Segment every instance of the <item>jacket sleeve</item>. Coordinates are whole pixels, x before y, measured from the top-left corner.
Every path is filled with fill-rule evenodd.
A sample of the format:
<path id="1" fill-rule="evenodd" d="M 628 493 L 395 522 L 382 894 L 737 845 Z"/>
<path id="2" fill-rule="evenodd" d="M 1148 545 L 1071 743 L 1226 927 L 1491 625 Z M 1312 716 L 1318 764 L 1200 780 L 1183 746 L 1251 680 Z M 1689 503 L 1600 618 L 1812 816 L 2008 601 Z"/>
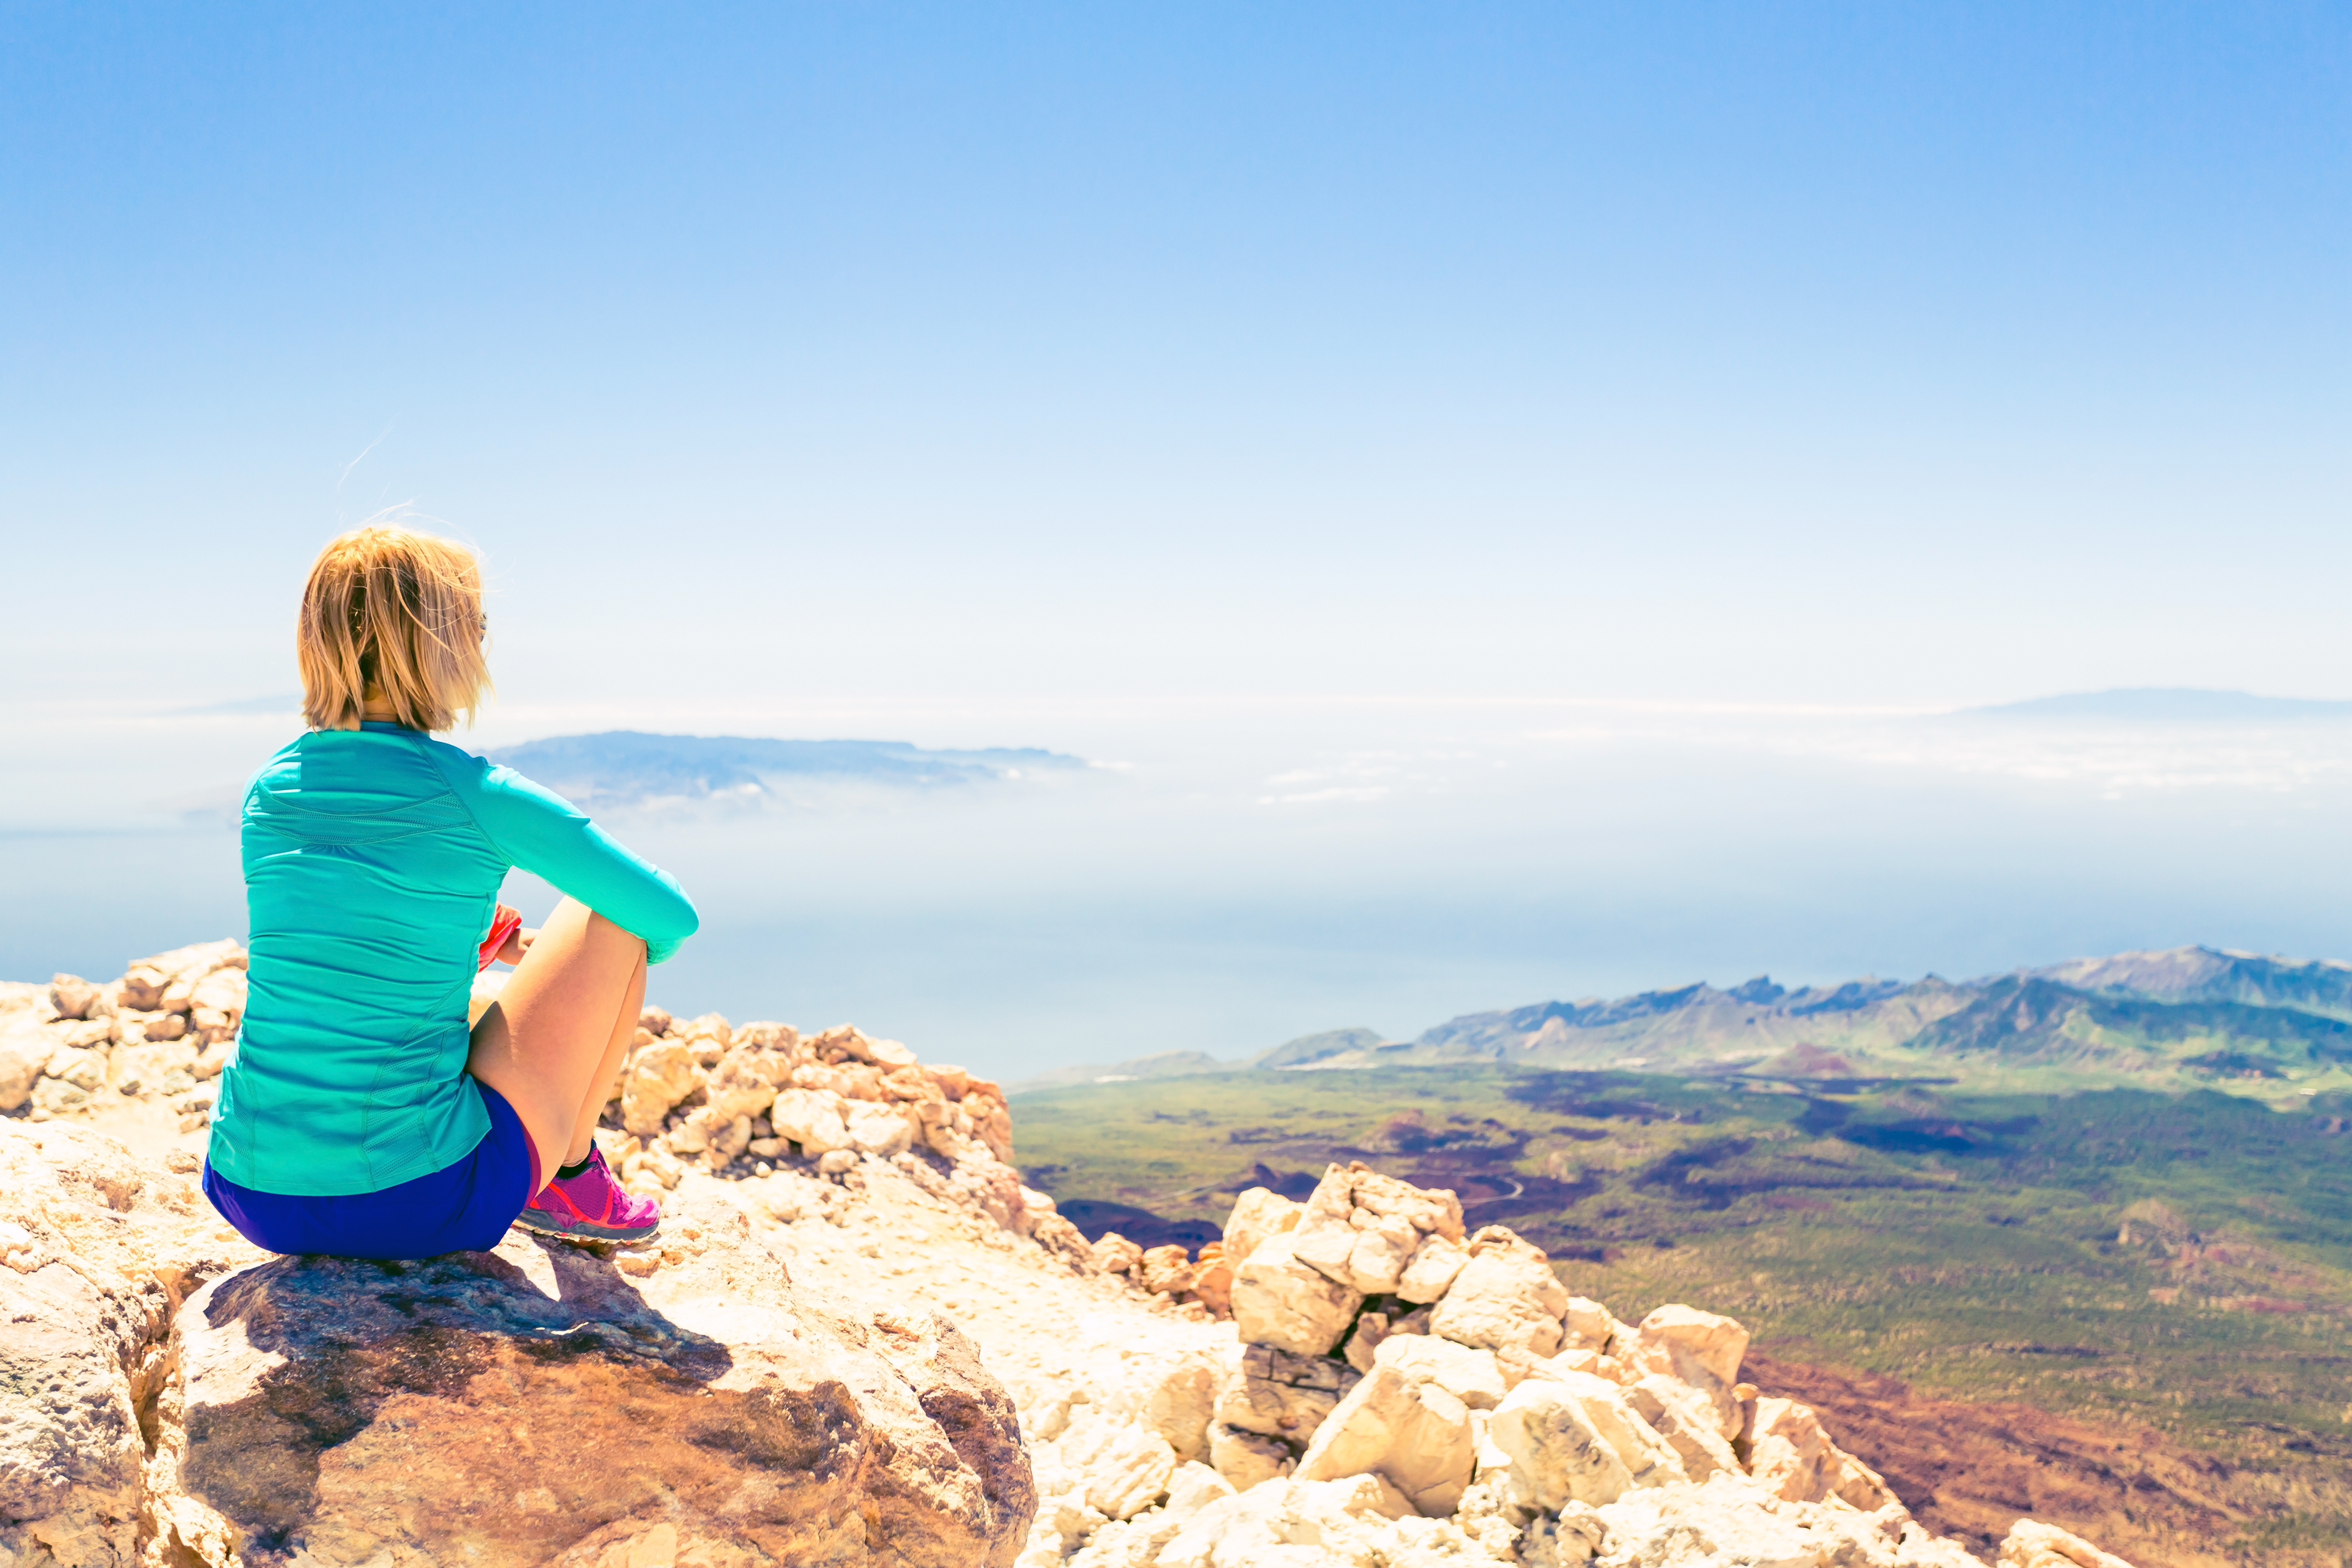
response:
<path id="1" fill-rule="evenodd" d="M 668 960 L 698 927 L 698 914 L 677 880 L 619 843 L 569 801 L 510 769 L 474 761 L 473 789 L 466 790 L 478 822 L 514 865 L 536 875 L 646 942 L 649 965 Z"/>

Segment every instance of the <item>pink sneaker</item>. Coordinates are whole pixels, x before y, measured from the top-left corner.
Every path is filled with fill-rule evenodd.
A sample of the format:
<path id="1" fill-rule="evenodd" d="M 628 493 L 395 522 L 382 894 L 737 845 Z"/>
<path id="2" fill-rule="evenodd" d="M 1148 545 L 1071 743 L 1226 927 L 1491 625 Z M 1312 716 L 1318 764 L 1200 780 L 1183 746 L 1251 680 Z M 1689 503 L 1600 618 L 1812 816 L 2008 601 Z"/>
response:
<path id="1" fill-rule="evenodd" d="M 573 1178 L 553 1180 L 530 1202 L 514 1223 L 522 1228 L 548 1235 L 580 1239 L 634 1241 L 652 1236 L 657 1228 L 661 1214 L 657 1202 L 628 1193 L 614 1180 L 600 1149 L 593 1149 L 588 1166 Z"/>

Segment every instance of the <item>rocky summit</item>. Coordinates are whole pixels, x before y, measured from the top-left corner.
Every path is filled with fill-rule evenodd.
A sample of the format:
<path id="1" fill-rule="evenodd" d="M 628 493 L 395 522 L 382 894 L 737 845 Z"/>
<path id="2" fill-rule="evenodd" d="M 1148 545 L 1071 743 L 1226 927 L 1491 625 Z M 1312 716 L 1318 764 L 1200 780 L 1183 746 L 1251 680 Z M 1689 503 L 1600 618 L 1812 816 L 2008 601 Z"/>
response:
<path id="1" fill-rule="evenodd" d="M 1543 1252 L 1503 1226 L 1466 1228 L 1457 1198 L 1354 1163 L 1331 1166 L 1304 1203 L 1254 1188 L 1199 1249 L 1087 1239 L 1016 1174 L 1011 1114 L 995 1085 L 863 1033 L 645 1012 L 599 1134 L 616 1170 L 665 1204 L 662 1235 L 640 1248 L 572 1246 L 514 1231 L 495 1249 L 394 1265 L 259 1253 L 217 1219 L 196 1190 L 213 1080 L 229 1056 L 244 997 L 242 949 L 218 942 L 154 956 L 103 985 L 67 977 L 0 992 L 0 1568 L 405 1568 L 409 1565 L 750 1568 L 754 1564 L 1167 1568 L 1600 1564 L 1606 1568 L 1964 1568 L 1977 1560 L 1914 1521 L 1874 1470 L 1841 1449 L 1812 1410 L 1741 1380 L 1746 1330 L 1697 1306 L 1663 1306 L 1633 1323 L 1561 1288 Z M 2120 1561 L 2053 1525 L 2020 1519 L 2000 1552 L 2009 1568 L 2115 1568 Z"/>

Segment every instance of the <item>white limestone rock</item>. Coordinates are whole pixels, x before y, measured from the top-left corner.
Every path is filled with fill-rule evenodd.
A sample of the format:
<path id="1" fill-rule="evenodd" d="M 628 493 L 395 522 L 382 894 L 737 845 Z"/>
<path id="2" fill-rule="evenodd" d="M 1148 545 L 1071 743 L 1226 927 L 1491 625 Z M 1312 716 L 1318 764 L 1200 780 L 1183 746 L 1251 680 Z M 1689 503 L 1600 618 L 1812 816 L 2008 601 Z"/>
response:
<path id="1" fill-rule="evenodd" d="M 1305 1206 L 1293 1238 L 1294 1257 L 1327 1277 L 1367 1295 L 1396 1292 L 1407 1267 L 1427 1236 L 1457 1241 L 1463 1233 L 1460 1207 L 1452 1192 L 1423 1190 L 1371 1170 L 1360 1161 L 1330 1166 Z"/>
<path id="2" fill-rule="evenodd" d="M 778 1135 L 800 1145 L 810 1156 L 850 1147 L 849 1134 L 843 1113 L 844 1103 L 840 1095 L 830 1091 L 789 1088 L 779 1092 L 769 1114 Z"/>
<path id="3" fill-rule="evenodd" d="M 1465 1346 L 1436 1336 L 1405 1335 L 1383 1340 L 1374 1353 L 1375 1364 L 1391 1366 L 1411 1377 L 1433 1383 L 1450 1391 L 1471 1410 L 1493 1410 L 1507 1393 L 1503 1369 L 1493 1353 Z"/>
<path id="4" fill-rule="evenodd" d="M 1246 1491 L 1265 1481 L 1289 1474 L 1296 1465 L 1296 1455 L 1288 1446 L 1269 1436 L 1217 1422 L 1209 1429 L 1209 1461 L 1213 1469 L 1237 1491 Z"/>
<path id="5" fill-rule="evenodd" d="M 1507 1459 L 1507 1477 L 1518 1505 L 1550 1511 L 1571 1500 L 1599 1506 L 1614 1500 L 1630 1490 L 1689 1479 L 1673 1447 L 1644 1422 L 1616 1386 L 1588 1374 L 1567 1372 L 1555 1376 L 1529 1378 L 1512 1390 L 1496 1409 L 1488 1428 L 1492 1443 Z"/>
<path id="6" fill-rule="evenodd" d="M 1236 1269 L 1268 1238 L 1294 1229 L 1304 1212 L 1304 1205 L 1260 1186 L 1241 1192 L 1223 1228 L 1223 1259 Z"/>
<path id="7" fill-rule="evenodd" d="M 860 1100 L 847 1103 L 844 1131 L 849 1146 L 861 1154 L 887 1158 L 911 1147 L 918 1128 L 899 1106 Z"/>
<path id="8" fill-rule="evenodd" d="M 1596 1561 L 1607 1568 L 1691 1568 L 1727 1563 L 1790 1568 L 1927 1568 L 1937 1559 L 1902 1556 L 1900 1544 L 1871 1516 L 1843 1508 L 1783 1503 L 1769 1506 L 1755 1489 L 1730 1476 L 1718 1476 L 1704 1485 L 1633 1490 L 1595 1510 L 1607 1543 Z"/>
<path id="9" fill-rule="evenodd" d="M 1655 1374 L 1643 1376 L 1625 1389 L 1626 1402 L 1675 1449 L 1691 1480 L 1702 1481 L 1717 1472 L 1739 1473 L 1745 1469 L 1723 1433 L 1713 1405 L 1706 1392 Z"/>
<path id="10" fill-rule="evenodd" d="M 81 1019 L 86 1018 L 91 1006 L 97 1002 L 101 993 L 99 988 L 77 976 L 59 972 L 53 977 L 48 992 L 50 1005 L 60 1019 Z"/>
<path id="11" fill-rule="evenodd" d="M 1504 1227 L 1493 1226 L 1481 1229 L 1469 1244 L 1470 1260 L 1437 1303 L 1432 1318 L 1432 1333 L 1460 1343 L 1496 1350 L 1517 1347 L 1537 1356 L 1550 1356 L 1559 1346 L 1562 1315 L 1570 1298 L 1551 1272 L 1545 1254 Z"/>
<path id="12" fill-rule="evenodd" d="M 1236 1489 L 1212 1467 L 1196 1461 L 1181 1464 L 1171 1479 L 1163 1511 L 1172 1520 L 1183 1521 L 1212 1503 L 1236 1494 Z"/>
<path id="13" fill-rule="evenodd" d="M 1271 1482 L 1202 1508 L 1160 1552 L 1156 1568 L 1429 1568 L 1491 1563 L 1492 1559 L 1449 1521 L 1416 1517 L 1407 1500 L 1376 1477 L 1361 1476 L 1344 1480 L 1307 1482 L 1292 1479 Z"/>
<path id="14" fill-rule="evenodd" d="M 1209 1451 L 1209 1432 L 1218 1396 L 1218 1366 L 1205 1353 L 1150 1363 L 1139 1375 L 1134 1401 L 1138 1419 L 1164 1438 L 1181 1460 L 1191 1462 L 1205 1459 Z"/>
<path id="15" fill-rule="evenodd" d="M 630 1059 L 623 1079 L 621 1096 L 623 1124 L 627 1131 L 645 1137 L 660 1134 L 672 1109 L 691 1093 L 698 1085 L 692 1051 L 681 1042 L 663 1041 L 639 1051 Z"/>
<path id="16" fill-rule="evenodd" d="M 1633 1332 L 1619 1322 L 1604 1304 L 1588 1298 L 1571 1296 L 1564 1312 L 1562 1349 L 1584 1349 L 1601 1354 L 1611 1353 L 1613 1342 L 1622 1336 L 1630 1343 Z"/>
<path id="17" fill-rule="evenodd" d="M 1739 1433 L 1744 1416 L 1734 1391 L 1749 1336 L 1745 1327 L 1729 1318 L 1682 1305 L 1665 1305 L 1650 1312 L 1635 1331 L 1630 1345 L 1619 1347 L 1618 1359 L 1630 1361 L 1643 1372 L 1665 1375 L 1706 1394 L 1716 1412 L 1719 1428 L 1727 1438 Z"/>
<path id="18" fill-rule="evenodd" d="M 28 1019 L 21 1019 L 0 1028 L 0 1112 L 13 1111 L 26 1104 L 56 1046 L 47 1034 Z"/>
<path id="19" fill-rule="evenodd" d="M 1084 1494 L 1086 1503 L 1109 1519 L 1128 1519 L 1153 1505 L 1166 1491 L 1178 1459 L 1166 1439 L 1146 1427 L 1112 1417 L 1094 1416 L 1083 1441 L 1066 1437 L 1061 1445 L 1063 1459 L 1081 1469 L 1085 1477 Z"/>
<path id="20" fill-rule="evenodd" d="M 1232 1294 L 1232 1312 L 1243 1339 L 1305 1355 L 1320 1356 L 1328 1353 L 1345 1333 L 1363 1302 L 1362 1293 L 1297 1260 L 1292 1254 L 1290 1233 L 1279 1233 L 1265 1239 L 1236 1270 Z"/>
<path id="21" fill-rule="evenodd" d="M 1433 1234 L 1424 1239 L 1401 1273 L 1393 1292 L 1405 1301 L 1420 1304 L 1433 1303 L 1441 1299 L 1471 1260 L 1467 1247 L 1456 1239 Z"/>
<path id="22" fill-rule="evenodd" d="M 1834 1445 L 1811 1407 L 1783 1397 L 1759 1398 L 1749 1438 L 1749 1470 L 1757 1483 L 1776 1497 L 1794 1501 L 1822 1502 L 1833 1498 L 1864 1512 L 1873 1512 L 1897 1500 L 1878 1472 Z"/>
<path id="23" fill-rule="evenodd" d="M 1351 1389 L 1361 1380 L 1361 1374 L 1327 1356 L 1294 1354 L 1266 1343 L 1247 1343 L 1218 1388 L 1213 1418 L 1226 1427 L 1279 1438 L 1295 1445 L 1307 1443 Z"/>
<path id="24" fill-rule="evenodd" d="M 1378 1364 L 1328 1417 L 1301 1458 L 1295 1478 L 1304 1481 L 1326 1481 L 1374 1473 L 1391 1482 L 1426 1517 L 1451 1515 L 1474 1475 L 1477 1448 L 1467 1406 L 1454 1393 L 1398 1365 L 1393 1359 L 1387 1364 Z"/>

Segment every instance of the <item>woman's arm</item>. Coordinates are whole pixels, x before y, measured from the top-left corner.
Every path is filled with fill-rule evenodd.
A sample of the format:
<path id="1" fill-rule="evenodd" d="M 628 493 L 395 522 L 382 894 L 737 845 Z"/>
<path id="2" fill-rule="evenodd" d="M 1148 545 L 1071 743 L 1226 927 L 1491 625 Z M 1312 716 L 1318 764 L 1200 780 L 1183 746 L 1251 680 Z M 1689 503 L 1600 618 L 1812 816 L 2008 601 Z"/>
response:
<path id="1" fill-rule="evenodd" d="M 569 801 L 509 768 L 483 766 L 468 801 L 479 824 L 515 865 L 538 876 L 646 943 L 648 964 L 666 962 L 698 927 L 698 915 L 677 880 L 621 845 Z"/>

